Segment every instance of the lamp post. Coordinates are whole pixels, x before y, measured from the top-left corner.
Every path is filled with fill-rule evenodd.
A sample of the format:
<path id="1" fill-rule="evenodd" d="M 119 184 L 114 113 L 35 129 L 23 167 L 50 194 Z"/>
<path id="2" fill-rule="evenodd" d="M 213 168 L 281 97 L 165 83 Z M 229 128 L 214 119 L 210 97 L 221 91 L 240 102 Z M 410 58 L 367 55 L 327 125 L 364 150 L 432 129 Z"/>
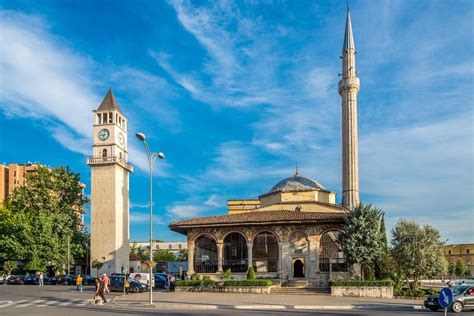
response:
<path id="1" fill-rule="evenodd" d="M 152 180 L 153 164 L 156 158 L 164 159 L 165 157 L 163 153 L 159 152 L 152 154 L 149 148 L 147 143 L 145 134 L 141 133 L 135 133 L 137 139 L 143 142 L 145 147 L 148 159 L 149 164 L 150 176 L 150 185 L 149 183 L 150 191 L 150 257 L 149 274 L 150 274 L 149 278 L 150 282 L 149 299 L 149 304 L 153 304 L 152 291 L 153 286 L 152 273 L 152 264 L 153 260 L 152 247 L 152 203 L 153 199 L 152 194 Z"/>
<path id="2" fill-rule="evenodd" d="M 63 232 L 63 233 L 67 234 L 68 239 L 67 250 L 67 270 L 66 275 L 69 275 L 70 271 L 70 235 L 69 233 L 68 235 L 63 227 L 64 226 L 58 225 L 61 229 Z"/>

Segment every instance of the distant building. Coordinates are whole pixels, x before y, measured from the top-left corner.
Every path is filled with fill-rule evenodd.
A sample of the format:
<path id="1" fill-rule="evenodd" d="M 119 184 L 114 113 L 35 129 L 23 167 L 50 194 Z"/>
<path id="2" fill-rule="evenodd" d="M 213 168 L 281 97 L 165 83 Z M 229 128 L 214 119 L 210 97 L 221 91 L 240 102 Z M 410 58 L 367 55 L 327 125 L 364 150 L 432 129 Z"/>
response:
<path id="1" fill-rule="evenodd" d="M 15 188 L 26 185 L 28 175 L 34 173 L 38 167 L 42 167 L 42 164 L 32 163 L 28 163 L 24 164 L 4 164 L 0 165 L 0 204 L 13 192 Z"/>
<path id="2" fill-rule="evenodd" d="M 179 254 L 182 250 L 186 250 L 187 248 L 187 242 L 155 242 L 155 240 L 152 244 L 152 248 L 155 252 L 155 250 L 166 249 L 173 253 L 174 255 Z M 141 247 L 146 250 L 149 250 L 150 243 L 148 241 L 144 242 L 130 242 L 130 248 L 134 245 Z"/>
<path id="3" fill-rule="evenodd" d="M 449 264 L 454 264 L 459 258 L 468 268 L 471 276 L 474 276 L 474 243 L 469 243 L 467 244 L 461 244 L 445 245 L 444 251 L 445 257 Z"/>
<path id="4" fill-rule="evenodd" d="M 38 163 L 26 163 L 24 164 L 0 164 L 0 203 L 2 203 L 15 189 L 19 187 L 26 186 L 28 177 L 36 172 L 37 169 L 41 167 L 45 167 L 49 169 L 49 167 Z M 84 219 L 84 215 L 86 212 L 82 207 L 77 210 L 77 216 L 80 218 L 81 226 L 85 226 Z M 80 183 L 83 193 L 86 186 L 84 183 Z"/>

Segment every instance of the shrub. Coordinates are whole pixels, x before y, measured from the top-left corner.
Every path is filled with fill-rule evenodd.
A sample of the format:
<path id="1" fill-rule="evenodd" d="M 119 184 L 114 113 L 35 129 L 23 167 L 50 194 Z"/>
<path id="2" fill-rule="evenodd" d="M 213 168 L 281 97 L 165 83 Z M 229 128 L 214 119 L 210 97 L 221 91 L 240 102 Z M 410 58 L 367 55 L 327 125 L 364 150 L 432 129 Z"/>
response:
<path id="1" fill-rule="evenodd" d="M 200 280 L 201 276 L 197 273 L 195 273 L 191 276 L 191 280 L 196 281 L 196 280 Z"/>
<path id="2" fill-rule="evenodd" d="M 204 276 L 203 275 L 202 280 L 207 281 L 205 280 L 210 280 L 210 277 L 208 276 Z"/>
<path id="3" fill-rule="evenodd" d="M 232 273 L 231 269 L 230 268 L 226 270 L 227 271 L 222 272 L 221 279 L 225 280 L 233 278 L 231 277 Z"/>
<path id="4" fill-rule="evenodd" d="M 255 272 L 252 265 L 251 267 L 250 265 L 250 267 L 247 274 L 247 280 L 255 280 L 256 278 Z"/>
<path id="5" fill-rule="evenodd" d="M 268 280 L 257 279 L 253 280 L 229 280 L 224 282 L 224 285 L 227 286 L 269 286 L 273 285 L 273 284 L 272 280 Z"/>
<path id="6" fill-rule="evenodd" d="M 390 280 L 368 280 L 362 281 L 364 280 L 357 281 L 347 280 L 345 281 L 331 281 L 330 284 L 332 286 L 393 286 L 393 282 Z"/>
<path id="7" fill-rule="evenodd" d="M 175 286 L 199 286 L 203 281 L 203 285 L 207 286 L 211 286 L 215 285 L 215 281 L 207 279 L 203 280 L 181 280 L 175 281 Z"/>

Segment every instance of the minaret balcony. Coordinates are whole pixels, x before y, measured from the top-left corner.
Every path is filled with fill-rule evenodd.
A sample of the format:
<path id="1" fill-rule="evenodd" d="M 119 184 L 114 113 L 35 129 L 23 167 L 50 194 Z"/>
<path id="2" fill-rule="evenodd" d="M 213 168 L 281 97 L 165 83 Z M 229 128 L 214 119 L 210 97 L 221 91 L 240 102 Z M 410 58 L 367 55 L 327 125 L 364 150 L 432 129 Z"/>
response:
<path id="1" fill-rule="evenodd" d="M 346 90 L 355 89 L 357 92 L 358 93 L 360 89 L 360 81 L 358 77 L 352 77 L 344 79 L 343 79 L 339 81 L 338 88 L 339 94 L 341 95 L 344 90 Z"/>
<path id="2" fill-rule="evenodd" d="M 124 159 L 119 157 L 113 156 L 109 156 L 105 157 L 88 157 L 86 162 L 89 166 L 108 165 L 115 164 L 119 164 L 130 172 L 133 172 L 133 166 L 125 161 Z"/>

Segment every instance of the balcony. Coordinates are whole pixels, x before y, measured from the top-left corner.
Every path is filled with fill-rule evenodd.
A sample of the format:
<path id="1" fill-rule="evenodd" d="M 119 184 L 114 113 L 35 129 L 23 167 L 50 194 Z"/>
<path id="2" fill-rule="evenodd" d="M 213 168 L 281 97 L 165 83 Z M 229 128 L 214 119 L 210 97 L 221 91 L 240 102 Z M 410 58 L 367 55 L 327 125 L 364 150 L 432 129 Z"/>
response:
<path id="1" fill-rule="evenodd" d="M 133 172 L 133 165 L 129 164 L 122 159 L 118 157 L 114 157 L 108 156 L 106 157 L 88 157 L 86 162 L 89 166 L 104 165 L 109 165 L 117 163 L 126 169 L 130 172 Z"/>

